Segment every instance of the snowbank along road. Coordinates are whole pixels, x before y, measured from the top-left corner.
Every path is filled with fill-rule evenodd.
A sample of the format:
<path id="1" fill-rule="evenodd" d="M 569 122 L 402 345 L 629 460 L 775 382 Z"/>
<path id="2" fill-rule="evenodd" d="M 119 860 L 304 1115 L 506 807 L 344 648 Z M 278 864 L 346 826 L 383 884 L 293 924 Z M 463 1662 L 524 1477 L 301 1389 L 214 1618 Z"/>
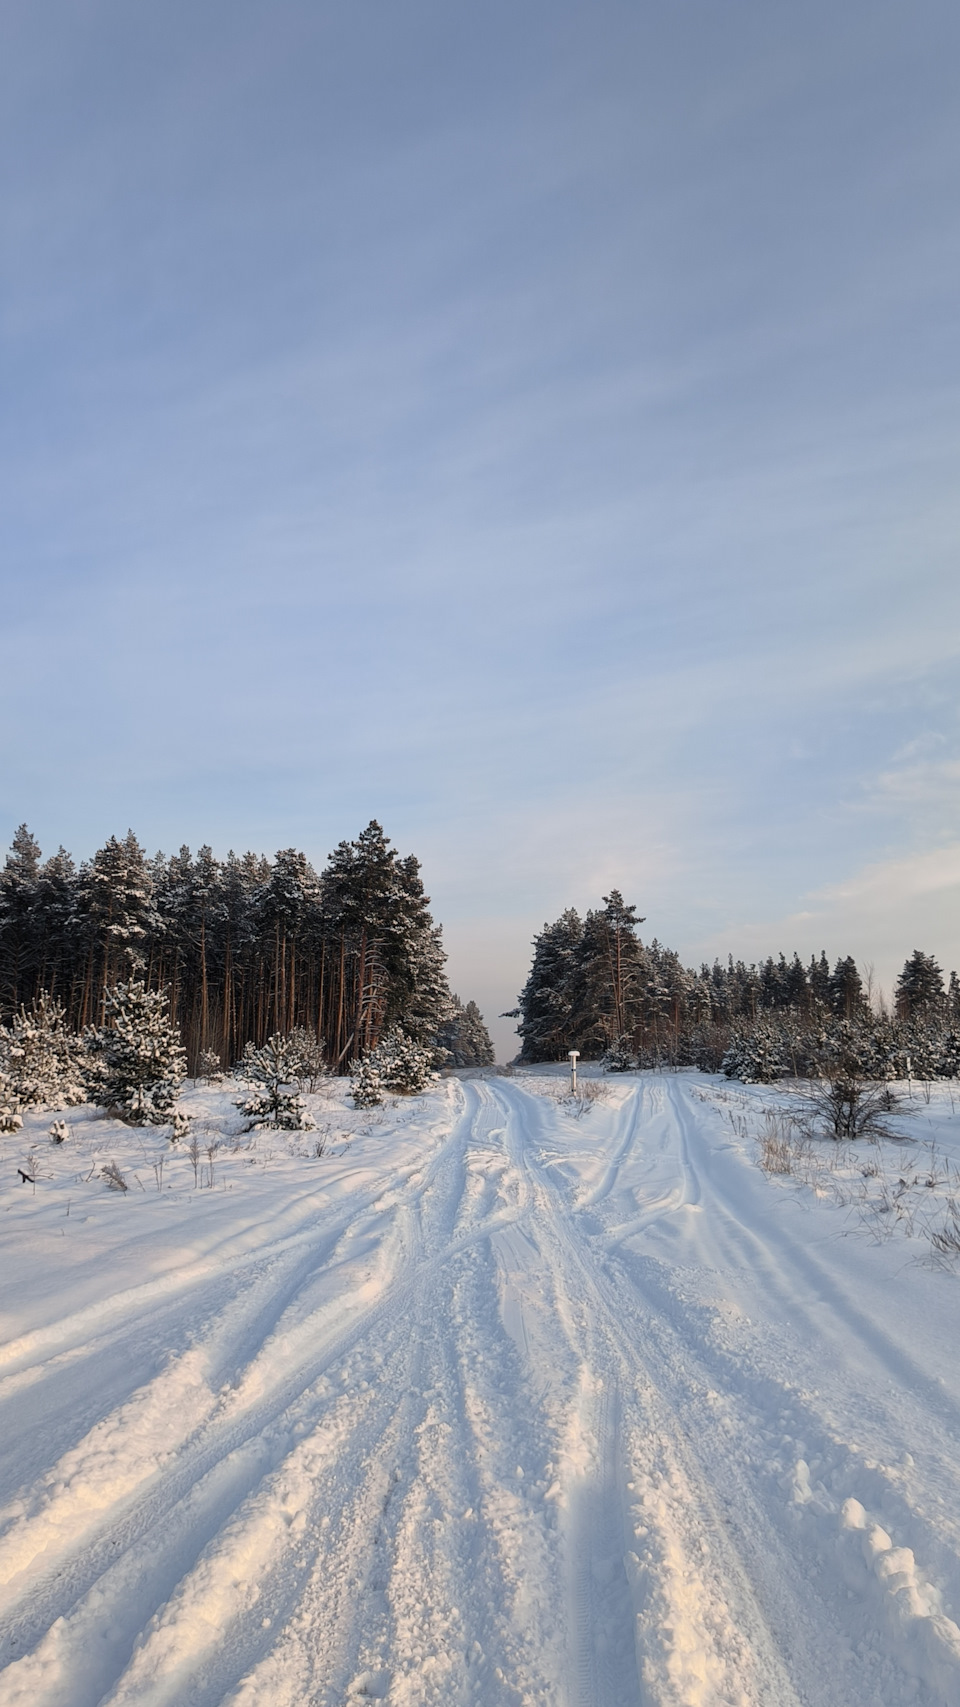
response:
<path id="1" fill-rule="evenodd" d="M 158 1134 L 132 1134 L 88 1110 L 76 1115 L 62 1152 L 34 1131 L 35 1190 L 15 1183 L 29 1140 L 5 1140 L 0 1375 L 0 1702 L 5 1707 L 330 1706 L 372 1699 L 407 1707 L 547 1707 L 887 1707 L 960 1702 L 960 1396 L 956 1357 L 957 1279 L 908 1241 L 870 1239 L 845 1207 L 764 1175 L 735 1091 L 697 1075 L 639 1075 L 606 1082 L 594 1102 L 559 1101 L 562 1082 L 544 1072 L 451 1081 L 377 1115 L 349 1115 L 343 1087 L 327 1087 L 313 1107 L 352 1135 L 311 1156 L 306 1134 L 241 1136 L 227 1096 L 206 1091 L 188 1102 L 209 1139 L 198 1172 Z M 129 1192 L 108 1192 L 95 1167 L 112 1157 L 128 1172 Z"/>

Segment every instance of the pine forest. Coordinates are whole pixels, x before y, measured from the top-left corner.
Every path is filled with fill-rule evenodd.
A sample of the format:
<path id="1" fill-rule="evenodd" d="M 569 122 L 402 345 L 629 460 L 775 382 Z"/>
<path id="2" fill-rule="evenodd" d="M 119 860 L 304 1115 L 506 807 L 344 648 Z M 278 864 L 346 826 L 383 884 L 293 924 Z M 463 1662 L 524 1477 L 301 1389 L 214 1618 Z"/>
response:
<path id="1" fill-rule="evenodd" d="M 132 830 L 122 840 L 112 836 L 90 861 L 77 865 L 63 848 L 46 860 L 26 825 L 17 831 L 0 878 L 0 1017 L 7 1021 L 44 995 L 59 1003 L 73 1032 L 104 1026 L 112 989 L 132 979 L 165 996 L 169 1017 L 179 1030 L 190 1073 L 213 1056 L 225 1069 L 273 1035 L 303 1031 L 317 1041 L 325 1067 L 342 1073 L 351 1059 L 370 1055 L 393 1028 L 460 1067 L 493 1061 L 491 1042 L 475 1004 L 464 1007 L 448 988 L 440 929 L 432 920 L 416 857 L 399 855 L 375 820 L 355 840 L 340 842 L 319 874 L 295 848 L 280 850 L 273 861 L 251 853 L 216 859 L 209 847 L 148 858 Z"/>
<path id="2" fill-rule="evenodd" d="M 582 919 L 572 908 L 536 936 L 532 966 L 516 1010 L 523 1062 L 561 1060 L 571 1048 L 615 1071 L 640 1066 L 695 1066 L 758 1082 L 819 1075 L 840 1066 L 869 1080 L 953 1078 L 960 1074 L 960 983 L 954 971 L 946 983 L 935 959 L 917 948 L 905 962 L 889 1009 L 864 982 L 853 956 L 840 956 L 831 967 L 824 952 L 804 964 L 798 953 L 748 965 L 739 959 L 688 970 L 674 950 L 640 939 L 637 911 L 616 889 Z"/>

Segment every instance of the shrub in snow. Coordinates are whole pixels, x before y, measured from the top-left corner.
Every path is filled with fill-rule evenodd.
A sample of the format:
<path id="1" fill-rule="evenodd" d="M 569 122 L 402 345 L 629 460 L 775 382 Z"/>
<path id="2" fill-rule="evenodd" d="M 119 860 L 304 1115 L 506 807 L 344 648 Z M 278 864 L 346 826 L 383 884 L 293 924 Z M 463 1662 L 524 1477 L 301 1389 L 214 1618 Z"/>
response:
<path id="1" fill-rule="evenodd" d="M 746 1083 L 772 1083 L 786 1075 L 789 1067 L 782 1034 L 767 1021 L 760 1020 L 748 1031 L 735 1033 L 721 1063 L 721 1069 L 728 1078 L 736 1078 Z"/>
<path id="2" fill-rule="evenodd" d="M 949 1028 L 943 1035 L 940 1041 L 940 1052 L 938 1076 L 949 1079 L 960 1077 L 960 1032 L 955 1028 Z"/>
<path id="3" fill-rule="evenodd" d="M 255 1127 L 291 1130 L 313 1130 L 315 1124 L 307 1111 L 299 1090 L 298 1056 L 296 1048 L 288 1036 L 276 1032 L 261 1047 L 248 1042 L 238 1071 L 251 1085 L 250 1093 L 236 1101 L 236 1105 Z"/>
<path id="4" fill-rule="evenodd" d="M 898 1100 L 886 1085 L 866 1083 L 854 1074 L 841 1071 L 804 1093 L 816 1125 L 838 1141 L 891 1135 L 886 1117 L 898 1110 Z"/>
<path id="5" fill-rule="evenodd" d="M 0 1028 L 0 1067 L 19 1106 L 70 1106 L 83 1102 L 86 1096 L 79 1061 L 80 1039 L 67 1028 L 65 1010 L 60 1002 L 43 989 L 29 1004 L 22 1004 L 8 1027 Z"/>
<path id="6" fill-rule="evenodd" d="M 315 1090 L 317 1082 L 327 1071 L 324 1043 L 315 1033 L 303 1027 L 297 1027 L 290 1031 L 287 1037 L 296 1078 L 305 1083 L 311 1091 Z"/>
<path id="7" fill-rule="evenodd" d="M 351 1090 L 355 1107 L 360 1108 L 368 1108 L 380 1105 L 383 1100 L 383 1085 L 374 1051 L 361 1061 L 354 1060 L 349 1064 L 352 1079 Z"/>
<path id="8" fill-rule="evenodd" d="M 399 1094 L 418 1094 L 437 1075 L 433 1070 L 433 1047 L 418 1042 L 398 1028 L 394 1028 L 383 1037 L 374 1053 L 384 1087 Z"/>
<path id="9" fill-rule="evenodd" d="M 371 1107 L 383 1102 L 383 1089 L 399 1094 L 416 1094 L 422 1091 L 431 1080 L 439 1077 L 432 1067 L 434 1052 L 432 1047 L 418 1042 L 398 1028 L 392 1028 L 363 1061 L 351 1061 L 352 1091 L 355 1107 Z"/>
<path id="10" fill-rule="evenodd" d="M 220 1081 L 223 1076 L 223 1070 L 219 1052 L 208 1049 L 200 1052 L 197 1064 L 197 1078 L 209 1081 Z"/>
<path id="11" fill-rule="evenodd" d="M 55 1120 L 49 1128 L 49 1135 L 54 1143 L 61 1144 L 69 1137 L 69 1128 L 66 1122 L 62 1120 Z"/>
<path id="12" fill-rule="evenodd" d="M 189 1130 L 190 1116 L 178 1109 L 173 1116 L 171 1135 L 171 1142 L 177 1142 L 186 1136 Z"/>
<path id="13" fill-rule="evenodd" d="M 87 1076 L 92 1099 L 131 1124 L 166 1124 L 173 1118 L 175 1102 L 186 1073 L 186 1057 L 177 1028 L 170 1018 L 167 991 L 148 991 L 141 980 L 132 980 L 106 991 L 104 1027 L 87 1032 L 85 1040 L 89 1065 Z"/>
<path id="14" fill-rule="evenodd" d="M 630 1037 L 626 1034 L 622 1034 L 611 1043 L 600 1060 L 600 1067 L 607 1072 L 624 1072 L 634 1070 L 637 1065 L 637 1058 L 630 1045 Z"/>
<path id="15" fill-rule="evenodd" d="M 129 1189 L 127 1180 L 115 1162 L 111 1161 L 103 1166 L 101 1170 L 101 1176 L 110 1189 L 125 1192 Z"/>
<path id="16" fill-rule="evenodd" d="M 23 1123 L 19 1108 L 19 1101 L 10 1081 L 4 1073 L 0 1071 L 0 1133 L 13 1133 L 20 1130 Z"/>

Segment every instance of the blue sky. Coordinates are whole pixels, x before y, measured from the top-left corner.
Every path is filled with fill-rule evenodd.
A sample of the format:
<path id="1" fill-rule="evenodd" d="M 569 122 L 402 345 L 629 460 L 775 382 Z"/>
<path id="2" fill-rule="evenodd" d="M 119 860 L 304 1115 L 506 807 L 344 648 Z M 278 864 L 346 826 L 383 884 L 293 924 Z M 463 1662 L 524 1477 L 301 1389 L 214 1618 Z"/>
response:
<path id="1" fill-rule="evenodd" d="M 960 20 L 950 4 L 569 4 L 254 0 L 5 6 L 0 64 L 0 524 L 4 622 L 0 838 L 26 818 L 48 852 L 62 840 L 79 858 L 131 825 L 149 848 L 302 846 L 316 862 L 375 815 L 404 852 L 416 851 L 449 943 L 453 984 L 490 1014 L 512 1004 L 540 924 L 617 886 L 686 958 L 824 947 L 872 962 L 886 984 L 914 946 L 960 964 L 959 718 L 960 115 L 955 86 Z"/>

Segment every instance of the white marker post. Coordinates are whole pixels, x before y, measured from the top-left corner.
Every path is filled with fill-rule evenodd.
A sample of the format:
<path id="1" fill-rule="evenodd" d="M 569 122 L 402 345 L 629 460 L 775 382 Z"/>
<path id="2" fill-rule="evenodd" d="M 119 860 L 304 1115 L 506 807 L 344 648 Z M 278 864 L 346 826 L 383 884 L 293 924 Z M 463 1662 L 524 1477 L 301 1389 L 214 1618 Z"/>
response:
<path id="1" fill-rule="evenodd" d="M 568 1056 L 571 1063 L 571 1094 L 576 1094 L 577 1088 L 577 1062 L 579 1055 L 579 1051 L 575 1050 L 568 1051 Z"/>

